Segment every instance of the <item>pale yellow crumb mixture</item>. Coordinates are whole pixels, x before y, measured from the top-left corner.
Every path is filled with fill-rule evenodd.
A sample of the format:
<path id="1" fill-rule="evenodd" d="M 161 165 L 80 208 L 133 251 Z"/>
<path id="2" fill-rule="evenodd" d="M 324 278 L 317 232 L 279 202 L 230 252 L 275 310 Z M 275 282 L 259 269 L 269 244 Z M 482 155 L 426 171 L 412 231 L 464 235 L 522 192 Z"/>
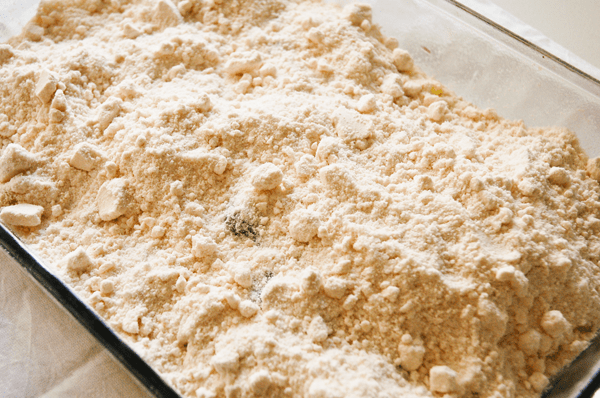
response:
<path id="1" fill-rule="evenodd" d="M 0 220 L 14 231 L 184 397 L 396 398 L 401 397 L 538 397 L 555 373 L 584 349 L 600 325 L 600 159 L 587 159 L 573 134 L 560 128 L 534 129 L 498 117 L 493 110 L 479 110 L 421 72 L 394 39 L 383 37 L 365 4 L 341 9 L 315 1 L 250 0 L 45 0 L 23 33 L 0 46 Z"/>

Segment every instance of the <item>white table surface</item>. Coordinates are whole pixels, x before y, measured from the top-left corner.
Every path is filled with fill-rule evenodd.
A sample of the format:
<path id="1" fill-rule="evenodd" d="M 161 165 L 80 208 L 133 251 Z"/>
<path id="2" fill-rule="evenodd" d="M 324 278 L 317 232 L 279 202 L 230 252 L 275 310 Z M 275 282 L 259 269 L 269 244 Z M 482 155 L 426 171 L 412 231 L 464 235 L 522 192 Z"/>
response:
<path id="1" fill-rule="evenodd" d="M 0 398 L 61 398 L 65 397 L 74 398 L 147 398 L 151 395 L 138 385 L 136 380 L 68 313 L 51 298 L 47 292 L 37 285 L 19 264 L 0 247 Z"/>
<path id="2" fill-rule="evenodd" d="M 109 398 L 116 397 L 140 398 L 150 396 L 133 381 L 132 377 L 89 334 L 22 271 L 19 266 L 0 250 L 0 398 L 23 397 L 62 397 Z M 580 0 L 569 2 L 562 0 L 529 1 L 518 0 L 462 0 L 463 3 L 563 59 L 600 80 L 600 28 L 596 20 L 600 15 L 600 3 L 596 0 Z M 18 32 L 20 28 L 34 13 L 37 0 L 0 0 L 0 42 Z M 514 13 L 516 18 L 499 7 Z"/>

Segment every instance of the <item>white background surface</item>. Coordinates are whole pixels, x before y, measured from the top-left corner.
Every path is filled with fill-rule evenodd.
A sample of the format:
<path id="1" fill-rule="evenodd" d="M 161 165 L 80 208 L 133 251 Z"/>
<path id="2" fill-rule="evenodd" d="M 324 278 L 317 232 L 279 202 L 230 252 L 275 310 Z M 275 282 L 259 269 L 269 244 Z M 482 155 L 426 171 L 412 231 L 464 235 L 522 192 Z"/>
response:
<path id="1" fill-rule="evenodd" d="M 0 398 L 80 398 L 149 398 L 149 394 L 143 389 L 139 387 L 133 378 L 83 327 L 52 299 L 44 290 L 31 280 L 22 267 L 0 248 Z"/>

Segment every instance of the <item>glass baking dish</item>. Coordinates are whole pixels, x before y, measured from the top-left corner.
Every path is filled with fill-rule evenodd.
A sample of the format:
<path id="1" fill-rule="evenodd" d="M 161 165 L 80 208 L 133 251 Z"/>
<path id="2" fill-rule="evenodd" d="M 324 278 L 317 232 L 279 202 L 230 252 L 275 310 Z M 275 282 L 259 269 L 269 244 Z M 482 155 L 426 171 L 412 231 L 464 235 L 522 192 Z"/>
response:
<path id="1" fill-rule="evenodd" d="M 454 0 L 374 0 L 374 21 L 381 25 L 386 34 L 397 38 L 400 46 L 412 54 L 416 65 L 464 98 L 481 108 L 493 108 L 502 116 L 509 119 L 522 119 L 529 127 L 556 126 L 566 127 L 576 133 L 584 150 L 592 157 L 600 155 L 599 129 L 600 123 L 600 81 L 579 70 Z"/>
<path id="2" fill-rule="evenodd" d="M 564 126 L 576 133 L 584 150 L 591 156 L 600 156 L 600 82 L 594 78 L 475 12 L 459 2 L 451 0 L 370 0 L 374 13 L 373 20 L 382 27 L 383 33 L 398 39 L 400 47 L 409 51 L 421 69 L 461 96 L 482 108 L 495 108 L 500 116 L 512 119 L 521 119 L 529 126 Z M 61 282 L 5 228 L 0 225 L 0 243 L 9 254 L 86 328 L 141 382 L 155 395 L 161 397 L 178 395 L 101 320 Z M 545 397 L 576 397 L 591 396 L 600 383 L 598 376 L 600 343 L 595 342 L 570 366 L 554 379 L 550 388 L 544 393 Z M 331 1 L 344 5 L 348 1 Z M 12 7 L 16 14 L 18 7 Z"/>

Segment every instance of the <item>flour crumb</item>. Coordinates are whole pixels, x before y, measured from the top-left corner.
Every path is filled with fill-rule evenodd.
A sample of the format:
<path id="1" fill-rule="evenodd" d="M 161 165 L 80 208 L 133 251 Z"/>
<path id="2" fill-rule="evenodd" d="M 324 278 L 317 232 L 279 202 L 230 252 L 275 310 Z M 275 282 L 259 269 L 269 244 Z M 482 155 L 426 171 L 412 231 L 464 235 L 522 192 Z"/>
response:
<path id="1" fill-rule="evenodd" d="M 542 329 L 552 337 L 555 338 L 561 338 L 565 333 L 571 329 L 571 326 L 560 311 L 553 310 L 544 314 L 542 318 L 541 323 Z"/>
<path id="2" fill-rule="evenodd" d="M 11 46 L 7 44 L 0 44 L 0 65 L 2 65 L 7 62 L 15 55 L 13 50 Z"/>
<path id="3" fill-rule="evenodd" d="M 97 196 L 98 210 L 100 218 L 104 221 L 111 221 L 123 215 L 127 210 L 131 200 L 128 190 L 128 183 L 126 179 L 118 178 L 105 182 L 100 188 Z"/>
<path id="4" fill-rule="evenodd" d="M 15 176 L 22 173 L 30 170 L 36 167 L 38 163 L 37 157 L 19 145 L 10 143 L 5 149 L 0 159 L 0 182 L 5 183 Z"/>
<path id="5" fill-rule="evenodd" d="M 67 269 L 74 272 L 81 273 L 88 271 L 93 267 L 93 263 L 91 259 L 83 247 L 78 247 L 76 250 L 68 254 L 64 259 L 64 263 Z"/>
<path id="6" fill-rule="evenodd" d="M 101 105 L 97 112 L 96 119 L 100 130 L 103 131 L 110 125 L 115 118 L 121 111 L 121 99 L 114 97 L 110 97 Z"/>
<path id="7" fill-rule="evenodd" d="M 275 188 L 280 185 L 283 179 L 283 173 L 277 166 L 272 163 L 265 163 L 257 168 L 253 174 L 251 180 L 252 184 L 256 189 L 261 190 L 271 190 Z"/>
<path id="8" fill-rule="evenodd" d="M 300 210 L 290 214 L 290 224 L 289 228 L 290 234 L 294 239 L 300 242 L 307 243 L 314 237 L 317 235 L 320 224 L 319 218 L 317 214 L 308 210 Z"/>
<path id="9" fill-rule="evenodd" d="M 43 207 L 30 204 L 19 204 L 5 207 L 0 212 L 0 219 L 4 223 L 15 226 L 34 227 L 40 225 L 42 220 L 42 215 L 44 211 Z"/>
<path id="10" fill-rule="evenodd" d="M 48 103 L 52 98 L 57 89 L 57 80 L 51 72 L 46 69 L 43 69 L 38 79 L 35 89 L 35 93 L 38 98 L 44 103 Z"/>
<path id="11" fill-rule="evenodd" d="M 169 0 L 159 0 L 156 5 L 154 11 L 154 16 L 156 20 L 158 20 L 163 27 L 174 26 L 184 21 L 179 11 L 175 5 Z"/>
<path id="12" fill-rule="evenodd" d="M 440 393 L 449 393 L 456 392 L 457 388 L 457 373 L 453 370 L 447 366 L 433 366 L 430 371 L 430 382 L 431 390 Z"/>
<path id="13" fill-rule="evenodd" d="M 69 161 L 70 165 L 78 169 L 85 171 L 90 171 L 99 165 L 103 158 L 101 151 L 96 147 L 88 143 L 84 142 L 79 144 L 74 147 L 74 152 Z"/>
<path id="14" fill-rule="evenodd" d="M 327 326 L 321 316 L 316 316 L 311 322 L 308 330 L 308 334 L 313 341 L 319 343 L 325 341 L 328 335 L 328 330 Z"/>
<path id="15" fill-rule="evenodd" d="M 393 51 L 392 57 L 394 64 L 398 70 L 398 71 L 403 72 L 410 72 L 414 67 L 414 63 L 411 56 L 407 51 L 398 48 Z"/>

